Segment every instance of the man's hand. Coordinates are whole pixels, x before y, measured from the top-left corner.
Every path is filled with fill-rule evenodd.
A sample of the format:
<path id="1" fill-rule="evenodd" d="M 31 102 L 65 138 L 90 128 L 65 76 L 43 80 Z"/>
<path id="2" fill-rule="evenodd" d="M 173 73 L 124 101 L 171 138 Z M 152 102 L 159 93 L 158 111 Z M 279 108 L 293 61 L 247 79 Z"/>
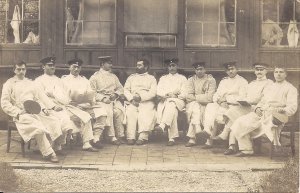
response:
<path id="1" fill-rule="evenodd" d="M 50 114 L 48 110 L 46 109 L 42 109 L 42 112 L 47 116 L 51 115 Z"/>
<path id="2" fill-rule="evenodd" d="M 139 94 L 137 93 L 136 92 L 133 96 L 133 100 L 135 100 L 137 102 L 141 102 L 141 98 Z"/>
<path id="3" fill-rule="evenodd" d="M 106 104 L 110 104 L 111 102 L 111 100 L 109 98 L 105 97 L 102 99 L 102 102 Z"/>
<path id="4" fill-rule="evenodd" d="M 59 106 L 54 106 L 53 109 L 54 111 L 58 112 L 63 110 L 63 108 Z"/>
<path id="5" fill-rule="evenodd" d="M 259 117 L 263 116 L 263 110 L 262 112 L 261 108 L 256 108 L 255 112 Z"/>
<path id="6" fill-rule="evenodd" d="M 134 100 L 131 100 L 131 104 L 137 107 L 139 106 L 139 102 Z"/>
<path id="7" fill-rule="evenodd" d="M 284 108 L 279 108 L 275 110 L 279 113 L 285 114 L 284 113 L 286 112 Z"/>
<path id="8" fill-rule="evenodd" d="M 111 94 L 109 98 L 111 102 L 112 101 L 115 101 L 118 97 L 118 95 L 114 93 L 112 94 Z"/>
<path id="9" fill-rule="evenodd" d="M 219 105 L 222 107 L 228 109 L 229 107 L 228 103 L 227 102 L 223 102 Z"/>

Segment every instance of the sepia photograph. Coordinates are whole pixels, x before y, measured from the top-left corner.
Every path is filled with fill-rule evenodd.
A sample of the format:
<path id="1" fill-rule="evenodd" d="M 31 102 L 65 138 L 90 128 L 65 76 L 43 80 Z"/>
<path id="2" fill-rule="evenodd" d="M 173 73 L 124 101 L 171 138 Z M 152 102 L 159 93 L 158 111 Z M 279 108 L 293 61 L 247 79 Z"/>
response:
<path id="1" fill-rule="evenodd" d="M 0 0 L 0 188 L 0 192 L 200 192 L 243 192 L 252 193 L 267 192 L 294 193 L 299 192 L 299 124 L 300 56 L 300 0 Z"/>

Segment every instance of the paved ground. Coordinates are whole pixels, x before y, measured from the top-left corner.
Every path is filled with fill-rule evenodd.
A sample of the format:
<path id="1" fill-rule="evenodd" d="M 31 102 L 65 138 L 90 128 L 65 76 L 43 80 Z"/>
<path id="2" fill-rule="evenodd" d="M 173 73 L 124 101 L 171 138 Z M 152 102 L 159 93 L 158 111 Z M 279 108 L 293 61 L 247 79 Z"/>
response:
<path id="1" fill-rule="evenodd" d="M 129 146 L 127 145 L 115 146 L 108 144 L 97 153 L 81 151 L 79 146 L 75 146 L 71 149 L 66 147 L 67 156 L 59 156 L 60 163 L 56 164 L 52 164 L 41 159 L 41 155 L 34 153 L 30 150 L 26 150 L 26 157 L 22 158 L 20 144 L 12 142 L 11 152 L 6 154 L 6 131 L 0 131 L 0 153 L 3 161 L 9 162 L 16 168 L 35 168 L 39 169 L 48 168 L 78 169 L 113 170 L 127 171 L 136 170 L 160 170 L 177 171 L 181 170 L 200 171 L 214 171 L 259 170 L 267 170 L 281 167 L 283 163 L 287 158 L 287 154 L 280 154 L 281 156 L 270 159 L 266 151 L 263 154 L 251 157 L 241 158 L 223 155 L 224 148 L 220 147 L 208 150 L 204 150 L 199 146 L 188 148 L 184 146 L 185 141 L 181 138 L 176 146 L 169 147 L 165 145 L 165 141 L 159 140 L 143 146 Z M 284 152 L 290 152 L 288 150 Z"/>

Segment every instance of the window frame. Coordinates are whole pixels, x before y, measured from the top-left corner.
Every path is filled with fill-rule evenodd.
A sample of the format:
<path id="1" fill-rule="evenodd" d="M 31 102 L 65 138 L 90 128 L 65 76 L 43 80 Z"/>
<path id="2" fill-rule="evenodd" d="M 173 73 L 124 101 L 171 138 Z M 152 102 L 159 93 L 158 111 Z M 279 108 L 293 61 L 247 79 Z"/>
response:
<path id="1" fill-rule="evenodd" d="M 118 1 L 116 0 L 112 0 L 115 2 L 114 11 L 115 9 L 114 16 L 114 20 L 109 21 L 91 20 L 74 20 L 74 22 L 81 22 L 82 28 L 81 30 L 83 31 L 83 25 L 84 21 L 93 22 L 109 22 L 113 23 L 115 28 L 114 37 L 114 43 L 110 44 L 98 43 L 91 44 L 79 43 L 67 43 L 67 26 L 66 13 L 65 8 L 66 10 L 67 2 L 69 0 L 64 0 L 63 15 L 64 15 L 63 20 L 64 29 L 63 27 L 64 33 L 64 47 L 71 48 L 79 48 L 77 47 L 84 48 L 99 48 L 97 47 L 105 48 L 105 47 L 109 48 L 113 48 L 117 47 L 118 39 L 118 20 L 117 22 L 118 16 L 118 12 L 117 14 L 118 6 Z M 101 0 L 98 0 L 98 5 L 100 6 L 99 4 Z M 98 18 L 100 19 L 99 15 L 99 11 L 98 14 Z M 84 1 L 86 0 L 81 0 Z"/>
<path id="2" fill-rule="evenodd" d="M 187 19 L 188 15 L 188 5 L 187 7 L 188 0 L 185 0 L 185 6 L 184 25 L 184 47 L 186 48 L 209 49 L 217 48 L 222 49 L 236 49 L 238 46 L 238 29 L 237 24 L 238 26 L 237 12 L 238 0 L 234 0 L 235 2 L 234 14 L 235 20 L 234 22 L 220 22 L 220 8 L 219 11 L 219 21 L 217 22 L 195 20 L 193 21 L 188 21 Z M 224 24 L 231 23 L 235 24 L 235 29 L 234 27 L 235 35 L 235 43 L 234 45 L 218 44 L 204 44 L 203 41 L 203 24 L 207 24 L 210 23 L 218 24 L 218 43 L 220 39 L 220 24 Z M 202 36 L 201 38 L 202 44 L 190 44 L 186 43 L 187 35 L 187 24 L 188 22 L 201 23 L 202 29 Z M 203 9 L 205 9 L 205 8 L 202 0 Z M 220 0 L 216 0 L 219 1 L 219 9 L 220 7 Z"/>
<path id="3" fill-rule="evenodd" d="M 42 41 L 41 26 L 42 20 L 41 16 L 42 4 L 41 6 L 42 1 L 41 0 L 37 0 L 39 5 L 38 8 L 39 8 L 38 19 L 24 19 L 24 1 L 26 0 L 22 0 L 22 22 L 22 33 L 24 30 L 24 26 L 23 22 L 30 21 L 37 21 L 39 25 L 38 27 L 39 33 L 39 43 L 24 43 L 22 42 L 18 43 L 14 43 L 0 42 L 0 46 L 4 48 L 17 50 L 14 48 L 18 48 L 21 50 L 23 50 L 25 48 L 35 48 L 37 49 L 41 47 Z M 8 20 L 8 10 L 6 10 L 5 13 L 5 19 L 0 21 L 5 21 L 5 25 L 9 25 L 9 21 L 13 21 L 12 20 Z M 10 0 L 5 0 L 7 7 L 7 2 Z M 6 41 L 7 33 L 4 37 Z M 25 41 L 24 39 L 21 41 Z"/>

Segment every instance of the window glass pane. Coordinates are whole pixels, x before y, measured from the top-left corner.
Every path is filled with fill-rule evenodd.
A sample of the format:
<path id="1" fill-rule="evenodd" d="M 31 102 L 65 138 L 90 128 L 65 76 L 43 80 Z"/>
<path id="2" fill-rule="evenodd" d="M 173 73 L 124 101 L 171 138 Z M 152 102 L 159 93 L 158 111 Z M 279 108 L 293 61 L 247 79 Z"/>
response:
<path id="1" fill-rule="evenodd" d="M 204 23 L 203 26 L 203 44 L 218 44 L 218 23 Z"/>
<path id="2" fill-rule="evenodd" d="M 100 42 L 99 34 L 100 30 L 100 23 L 98 22 L 90 22 L 86 21 L 84 22 L 83 23 L 83 32 L 82 36 L 83 40 L 83 44 L 99 44 Z"/>
<path id="3" fill-rule="evenodd" d="M 219 9 L 220 3 L 219 5 L 219 0 L 203 0 L 204 4 L 204 20 L 207 21 L 219 21 Z"/>
<path id="4" fill-rule="evenodd" d="M 5 40 L 6 25 L 6 22 L 4 21 L 0 21 L 0 42 L 4 42 Z"/>
<path id="5" fill-rule="evenodd" d="M 37 1 L 30 1 L 26 0 L 28 1 L 24 1 L 24 18 L 27 19 L 39 19 L 39 2 Z"/>
<path id="6" fill-rule="evenodd" d="M 186 44 L 189 44 L 202 45 L 202 23 L 194 22 L 188 22 L 190 23 L 186 23 L 187 27 L 186 34 Z"/>
<path id="7" fill-rule="evenodd" d="M 187 0 L 186 2 L 187 12 L 186 14 L 188 22 L 189 21 L 203 21 L 203 4 L 202 0 Z"/>
<path id="8" fill-rule="evenodd" d="M 263 18 L 261 26 L 261 43 L 263 47 L 289 47 L 291 48 L 299 46 L 299 24 L 300 24 L 298 20 L 299 16 L 299 2 L 296 0 L 264 0 L 262 3 L 262 12 Z"/>
<path id="9" fill-rule="evenodd" d="M 39 36 L 36 34 L 39 34 L 39 22 L 33 21 L 24 21 L 23 28 L 24 29 L 23 32 L 24 42 L 22 43 L 29 43 L 38 44 L 39 42 Z"/>
<path id="10" fill-rule="evenodd" d="M 0 11 L 6 11 L 7 9 L 6 0 L 0 0 Z"/>
<path id="11" fill-rule="evenodd" d="M 235 0 L 224 0 L 226 1 L 221 1 L 220 6 L 220 21 L 235 22 Z"/>
<path id="12" fill-rule="evenodd" d="M 235 33 L 235 23 L 220 23 L 220 44 L 223 45 L 235 45 L 236 36 Z"/>
<path id="13" fill-rule="evenodd" d="M 100 0 L 100 10 L 99 12 L 100 16 L 100 20 L 103 21 L 114 21 L 115 19 L 115 1 L 107 0 Z"/>
<path id="14" fill-rule="evenodd" d="M 111 45 L 115 44 L 116 25 L 115 18 L 116 0 L 67 0 L 66 7 L 66 44 L 100 44 Z"/>

